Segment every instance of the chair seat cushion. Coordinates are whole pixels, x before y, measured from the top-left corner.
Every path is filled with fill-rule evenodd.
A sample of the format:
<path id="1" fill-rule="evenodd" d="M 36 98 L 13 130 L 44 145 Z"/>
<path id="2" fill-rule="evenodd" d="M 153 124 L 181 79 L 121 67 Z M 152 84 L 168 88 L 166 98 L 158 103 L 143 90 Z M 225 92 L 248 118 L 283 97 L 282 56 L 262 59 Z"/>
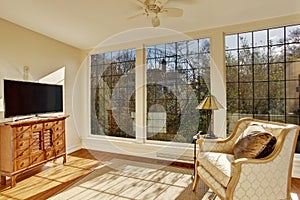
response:
<path id="1" fill-rule="evenodd" d="M 214 152 L 201 152 L 198 157 L 199 164 L 211 174 L 214 178 L 216 180 L 225 187 L 226 187 L 230 180 L 232 175 L 232 171 L 231 164 L 234 159 L 234 158 L 233 154 L 229 154 Z"/>

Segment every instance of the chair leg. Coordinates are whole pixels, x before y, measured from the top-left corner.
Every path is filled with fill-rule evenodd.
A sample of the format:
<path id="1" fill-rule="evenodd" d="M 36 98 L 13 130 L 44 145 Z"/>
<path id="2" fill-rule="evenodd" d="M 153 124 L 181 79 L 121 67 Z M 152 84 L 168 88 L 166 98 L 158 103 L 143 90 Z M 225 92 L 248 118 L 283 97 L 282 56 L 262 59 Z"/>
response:
<path id="1" fill-rule="evenodd" d="M 194 173 L 195 173 L 194 176 L 194 180 L 193 184 L 192 191 L 196 191 L 195 190 L 198 184 L 199 180 L 199 176 L 197 170 L 199 163 L 199 162 L 200 161 L 196 160 L 195 164 L 194 168 L 195 166 Z"/>
<path id="2" fill-rule="evenodd" d="M 199 180 L 199 175 L 196 173 L 194 177 L 193 188 L 192 186 L 192 191 L 196 191 L 195 190 L 198 184 Z"/>

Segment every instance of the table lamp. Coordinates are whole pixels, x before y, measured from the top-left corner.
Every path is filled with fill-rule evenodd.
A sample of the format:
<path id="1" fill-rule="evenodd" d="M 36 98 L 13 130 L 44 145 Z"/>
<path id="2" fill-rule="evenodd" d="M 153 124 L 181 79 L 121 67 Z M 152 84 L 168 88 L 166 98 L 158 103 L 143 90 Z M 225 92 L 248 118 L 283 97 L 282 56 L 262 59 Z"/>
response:
<path id="1" fill-rule="evenodd" d="M 213 132 L 212 128 L 213 124 L 213 111 L 216 110 L 223 109 L 223 107 L 218 101 L 215 96 L 214 96 L 210 94 L 196 107 L 196 109 L 207 110 L 208 119 L 207 120 L 207 125 L 208 129 L 206 138 L 216 138 L 216 137 Z"/>

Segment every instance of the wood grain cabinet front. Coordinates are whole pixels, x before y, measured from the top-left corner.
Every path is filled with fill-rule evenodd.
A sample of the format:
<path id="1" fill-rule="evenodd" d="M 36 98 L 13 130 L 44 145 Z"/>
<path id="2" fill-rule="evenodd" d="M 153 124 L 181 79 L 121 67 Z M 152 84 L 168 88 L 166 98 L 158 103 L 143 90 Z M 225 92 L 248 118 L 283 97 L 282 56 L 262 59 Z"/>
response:
<path id="1" fill-rule="evenodd" d="M 45 118 L 7 123 L 0 124 L 0 164 L 1 184 L 6 184 L 6 176 L 11 177 L 11 185 L 12 187 L 16 185 L 16 177 L 20 174 L 46 163 L 47 162 L 63 156 L 63 165 L 66 161 L 65 132 L 65 119 L 69 116 L 59 116 L 61 117 Z"/>

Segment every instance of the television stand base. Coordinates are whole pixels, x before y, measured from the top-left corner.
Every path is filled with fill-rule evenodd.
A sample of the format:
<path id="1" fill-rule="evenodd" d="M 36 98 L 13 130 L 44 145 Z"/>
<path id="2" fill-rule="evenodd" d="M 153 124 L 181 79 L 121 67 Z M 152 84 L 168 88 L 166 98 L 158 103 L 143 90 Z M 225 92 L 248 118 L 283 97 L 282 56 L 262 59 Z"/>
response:
<path id="1" fill-rule="evenodd" d="M 13 122 L 21 121 L 26 120 L 39 119 L 44 118 L 42 119 L 52 118 L 56 118 L 62 115 L 54 115 L 56 114 L 50 115 L 42 115 L 36 114 L 31 116 L 26 116 L 13 118 Z"/>
<path id="2" fill-rule="evenodd" d="M 36 115 L 36 118 L 54 118 L 58 117 L 58 115 Z"/>
<path id="3" fill-rule="evenodd" d="M 36 115 L 32 116 L 19 117 L 13 118 L 13 122 L 21 121 L 31 119 L 36 118 Z"/>

